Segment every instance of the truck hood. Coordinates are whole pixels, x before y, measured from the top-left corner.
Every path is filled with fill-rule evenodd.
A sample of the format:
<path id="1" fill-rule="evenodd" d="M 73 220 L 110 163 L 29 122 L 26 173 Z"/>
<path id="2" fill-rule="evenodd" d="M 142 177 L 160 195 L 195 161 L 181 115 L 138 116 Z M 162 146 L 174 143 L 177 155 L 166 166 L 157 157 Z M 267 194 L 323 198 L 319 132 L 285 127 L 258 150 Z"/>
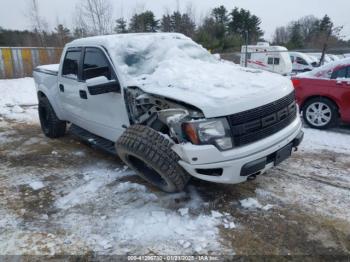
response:
<path id="1" fill-rule="evenodd" d="M 152 94 L 161 96 L 186 103 L 194 106 L 200 109 L 207 118 L 224 116 L 233 114 L 255 108 L 275 101 L 289 94 L 293 91 L 293 86 L 290 79 L 276 74 L 258 70 L 244 68 L 230 62 L 221 60 L 207 62 L 192 60 L 189 64 L 187 60 L 177 59 L 173 61 L 166 61 L 158 67 L 156 71 L 151 74 L 144 75 L 133 81 L 130 85 L 136 85 L 146 92 Z"/>
<path id="2" fill-rule="evenodd" d="M 124 86 L 138 86 L 146 92 L 184 102 L 201 109 L 206 117 L 217 117 L 232 114 L 257 107 L 274 101 L 292 92 L 293 88 L 290 80 L 279 75 L 258 70 L 243 68 L 231 62 L 217 59 L 201 46 L 182 34 L 170 33 L 151 33 L 147 34 L 123 34 L 93 37 L 74 41 L 72 46 L 83 46 L 100 45 L 105 47 L 113 61 Z"/>

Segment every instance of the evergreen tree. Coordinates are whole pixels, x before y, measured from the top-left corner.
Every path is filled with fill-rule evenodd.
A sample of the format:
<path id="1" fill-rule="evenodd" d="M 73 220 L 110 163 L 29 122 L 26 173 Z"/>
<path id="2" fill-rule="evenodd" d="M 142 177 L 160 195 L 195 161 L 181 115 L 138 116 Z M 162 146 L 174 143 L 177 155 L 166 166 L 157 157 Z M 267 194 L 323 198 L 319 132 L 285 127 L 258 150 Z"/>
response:
<path id="1" fill-rule="evenodd" d="M 163 15 L 163 17 L 161 21 L 161 30 L 164 32 L 176 32 L 184 34 L 190 37 L 194 36 L 196 26 L 188 14 L 184 13 L 185 14 L 181 14 L 181 13 L 177 11 L 170 15 Z"/>
<path id="2" fill-rule="evenodd" d="M 231 20 L 229 24 L 229 30 L 231 34 L 236 34 L 240 36 L 243 40 L 245 37 L 247 31 L 249 35 L 249 42 L 251 43 L 255 43 L 263 36 L 263 32 L 260 27 L 261 21 L 256 15 L 252 15 L 249 10 L 241 9 L 237 8 L 234 8 L 230 14 L 231 16 Z"/>
<path id="3" fill-rule="evenodd" d="M 328 33 L 332 31 L 333 25 L 333 23 L 328 15 L 325 15 L 321 20 L 320 22 L 319 29 L 320 32 Z"/>
<path id="4" fill-rule="evenodd" d="M 236 8 L 233 9 L 229 15 L 228 12 L 224 6 L 220 6 L 213 9 L 210 17 L 206 17 L 203 23 L 198 30 L 196 39 L 204 46 L 215 51 L 220 51 L 234 48 L 239 49 L 244 42 L 246 35 L 247 30 L 249 34 L 250 43 L 255 43 L 263 36 L 263 32 L 260 27 L 261 21 L 257 16 L 251 14 L 248 10 Z"/>
<path id="5" fill-rule="evenodd" d="M 190 15 L 186 13 L 185 12 L 182 16 L 182 24 L 181 28 L 180 33 L 182 33 L 189 37 L 193 37 L 195 34 L 196 26 L 195 22 L 191 19 Z"/>
<path id="6" fill-rule="evenodd" d="M 173 32 L 171 17 L 169 14 L 166 14 L 165 16 L 164 14 L 161 20 L 161 25 L 160 27 L 162 32 Z"/>
<path id="7" fill-rule="evenodd" d="M 154 13 L 151 11 L 147 11 L 139 14 L 135 14 L 131 19 L 129 26 L 129 31 L 132 32 L 156 32 L 159 28 L 159 20 L 156 20 L 155 17 Z"/>
<path id="8" fill-rule="evenodd" d="M 219 6 L 221 7 L 215 8 L 213 9 L 211 15 L 215 22 L 215 37 L 218 38 L 221 43 L 224 39 L 227 31 L 228 19 L 227 13 L 228 13 L 225 7 L 223 6 Z"/>
<path id="9" fill-rule="evenodd" d="M 340 38 L 340 33 L 343 28 L 342 26 L 336 28 L 328 15 L 325 15 L 321 20 L 313 16 L 306 16 L 301 18 L 296 21 L 290 22 L 288 26 L 278 27 L 275 32 L 274 41 L 275 44 L 286 45 L 290 48 L 302 48 L 321 49 L 323 50 L 329 46 L 335 47 L 344 45 L 344 42 Z"/>
<path id="10" fill-rule="evenodd" d="M 55 29 L 56 32 L 59 45 L 59 46 L 63 46 L 70 41 L 71 37 L 70 36 L 70 30 L 62 25 L 63 24 L 59 24 Z"/>
<path id="11" fill-rule="evenodd" d="M 221 6 L 213 9 L 212 11 L 212 15 L 215 20 L 215 22 L 223 25 L 227 26 L 228 22 L 229 22 L 228 13 L 227 9 L 222 5 Z"/>
<path id="12" fill-rule="evenodd" d="M 217 27 L 216 29 L 217 24 L 213 18 L 211 17 L 206 17 L 203 22 L 203 23 L 198 29 L 195 40 L 201 44 L 206 48 L 211 51 L 222 50 L 222 45 L 220 41 L 216 36 L 217 36 Z"/>
<path id="13" fill-rule="evenodd" d="M 114 29 L 115 32 L 118 33 L 125 33 L 129 32 L 127 30 L 127 22 L 124 18 L 120 18 L 116 20 L 116 27 Z"/>
<path id="14" fill-rule="evenodd" d="M 287 42 L 287 47 L 290 49 L 296 49 L 303 48 L 304 46 L 304 40 L 302 35 L 300 23 L 296 22 L 292 24 L 290 30 L 290 39 L 288 43 Z"/>

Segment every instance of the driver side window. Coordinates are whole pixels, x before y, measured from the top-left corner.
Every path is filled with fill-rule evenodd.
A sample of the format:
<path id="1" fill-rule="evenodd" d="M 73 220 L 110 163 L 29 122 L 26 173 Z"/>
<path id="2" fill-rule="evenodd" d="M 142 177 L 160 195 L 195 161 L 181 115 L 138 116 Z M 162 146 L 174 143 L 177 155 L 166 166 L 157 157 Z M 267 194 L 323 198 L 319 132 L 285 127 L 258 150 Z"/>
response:
<path id="1" fill-rule="evenodd" d="M 109 62 L 105 55 L 100 49 L 96 48 L 87 48 L 86 47 L 85 52 L 83 67 L 83 80 L 86 80 L 97 77 L 104 76 L 109 80 L 117 79 L 115 78 L 112 68 Z"/>
<path id="2" fill-rule="evenodd" d="M 297 63 L 303 65 L 307 65 L 307 63 L 303 58 L 299 57 L 297 57 L 296 60 Z"/>

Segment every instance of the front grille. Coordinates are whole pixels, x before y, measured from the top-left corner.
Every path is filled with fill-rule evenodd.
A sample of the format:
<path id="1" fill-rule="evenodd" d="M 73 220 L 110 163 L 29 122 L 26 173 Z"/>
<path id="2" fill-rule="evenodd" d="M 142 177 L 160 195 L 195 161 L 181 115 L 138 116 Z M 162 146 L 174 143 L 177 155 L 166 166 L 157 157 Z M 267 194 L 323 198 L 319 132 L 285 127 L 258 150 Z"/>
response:
<path id="1" fill-rule="evenodd" d="M 229 116 L 228 117 L 228 121 L 230 125 L 235 146 L 241 146 L 263 139 L 276 133 L 289 125 L 297 117 L 297 110 L 294 92 L 272 103 L 253 109 L 249 110 Z"/>

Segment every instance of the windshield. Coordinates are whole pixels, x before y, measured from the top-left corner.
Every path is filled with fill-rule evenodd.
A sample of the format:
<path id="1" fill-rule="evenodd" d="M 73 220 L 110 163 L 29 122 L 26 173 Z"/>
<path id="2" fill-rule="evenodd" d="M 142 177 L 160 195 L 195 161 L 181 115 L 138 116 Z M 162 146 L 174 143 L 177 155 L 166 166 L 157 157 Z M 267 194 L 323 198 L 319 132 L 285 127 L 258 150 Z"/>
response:
<path id="1" fill-rule="evenodd" d="M 170 63 L 180 62 L 178 61 L 182 59 L 184 63 L 189 60 L 198 60 L 210 62 L 211 61 L 216 61 L 216 58 L 205 49 L 188 38 L 172 36 L 173 37 L 156 37 L 147 35 L 149 36 L 141 36 L 137 37 L 137 42 L 133 39 L 129 41 L 123 49 L 124 52 L 118 53 L 119 55 L 118 60 L 120 60 L 122 66 L 122 70 L 128 75 L 134 77 L 151 74 L 155 72 L 157 68 L 165 65 L 169 66 Z"/>

